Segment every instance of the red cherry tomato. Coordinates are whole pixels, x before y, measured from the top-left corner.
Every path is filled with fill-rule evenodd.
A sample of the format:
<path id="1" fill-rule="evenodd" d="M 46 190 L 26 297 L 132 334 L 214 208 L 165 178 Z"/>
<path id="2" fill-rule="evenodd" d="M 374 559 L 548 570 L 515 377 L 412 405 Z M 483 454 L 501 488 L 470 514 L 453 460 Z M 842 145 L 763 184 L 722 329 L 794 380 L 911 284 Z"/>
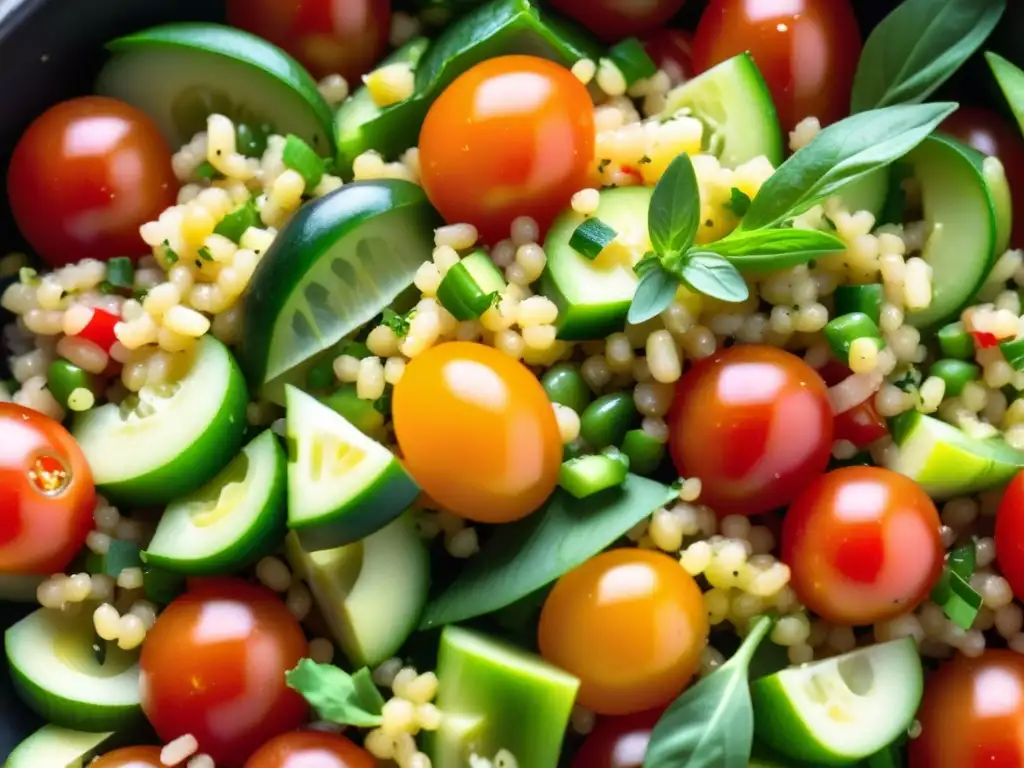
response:
<path id="1" fill-rule="evenodd" d="M 11 403 L 0 403 L 0 573 L 34 573 L 47 574 L 62 572 L 82 546 L 93 523 L 95 492 L 91 472 L 84 455 L 70 434 L 60 423 L 36 411 Z"/>
<path id="2" fill-rule="evenodd" d="M 654 30 L 668 22 L 685 4 L 685 0 L 550 0 L 551 5 L 577 21 L 607 42 L 613 42 Z"/>
<path id="3" fill-rule="evenodd" d="M 156 123 L 146 114 L 132 106 L 108 97 L 88 96 L 65 101 L 47 110 L 30 125 L 15 148 L 7 174 L 8 199 L 21 234 L 49 265 L 56 267 L 85 258 L 107 259 L 117 256 L 138 256 L 149 251 L 138 232 L 141 225 L 156 218 L 166 208 L 175 203 L 178 185 L 171 166 L 171 152 Z"/>
<path id="4" fill-rule="evenodd" d="M 663 713 L 660 708 L 631 715 L 615 717 L 603 717 L 598 719 L 593 730 L 588 736 L 573 760 L 572 768 L 642 768 L 643 760 L 650 740 L 651 732 Z"/>
<path id="5" fill-rule="evenodd" d="M 848 115 L 853 79 L 862 44 L 857 22 L 849 0 L 712 0 L 700 19 L 694 42 L 693 59 L 698 74 L 746 50 L 752 54 L 769 87 L 784 130 L 790 130 L 805 117 L 816 116 L 824 126 Z"/>
<path id="6" fill-rule="evenodd" d="M 969 658 L 958 654 L 953 660 L 944 663 L 927 679 L 923 700 L 917 715 L 921 728 L 921 734 L 909 742 L 909 768 L 1018 768 L 1024 764 L 1024 666 L 1024 657 L 1010 650 L 988 649 L 979 658 Z"/>
<path id="7" fill-rule="evenodd" d="M 307 654 L 307 642 L 297 621 L 279 598 L 268 590 L 234 578 L 204 579 L 197 588 L 177 598 L 161 614 L 147 636 L 140 656 L 142 709 L 162 740 L 168 742 L 184 734 L 195 735 L 201 752 L 209 754 L 219 767 L 238 768 L 268 739 L 302 725 L 308 712 L 305 700 L 285 684 L 285 673 Z"/>
<path id="8" fill-rule="evenodd" d="M 791 584 L 803 604 L 827 620 L 843 625 L 860 625 L 889 620 L 914 608 L 927 596 L 940 575 L 944 560 L 938 513 L 933 502 L 915 482 L 904 476 L 883 468 L 856 466 L 834 470 L 812 482 L 789 508 L 782 523 L 781 558 L 791 569 Z"/>
<path id="9" fill-rule="evenodd" d="M 245 768 L 336 768 L 375 768 L 377 762 L 371 754 L 342 735 L 315 731 L 296 731 L 279 735 L 262 746 L 245 764 Z"/>
<path id="10" fill-rule="evenodd" d="M 692 55 L 693 43 L 693 37 L 691 33 L 681 30 L 665 28 L 654 32 L 646 39 L 645 46 L 647 52 L 658 66 L 668 74 L 673 83 L 679 83 L 694 76 L 694 71 Z"/>
<path id="11" fill-rule="evenodd" d="M 977 107 L 961 107 L 942 123 L 941 130 L 957 138 L 986 155 L 999 157 L 1004 167 L 1012 196 L 1014 215 L 1014 225 L 1011 238 L 1013 247 L 1018 248 L 1024 247 L 1024 139 L 1017 127 L 1010 124 L 998 114 L 990 110 Z"/>
<path id="12" fill-rule="evenodd" d="M 770 346 L 744 345 L 720 351 L 696 364 L 679 382 L 669 418 L 671 455 L 681 476 L 699 478 L 702 483 L 701 501 L 720 514 L 760 514 L 786 505 L 811 481 L 826 470 L 833 438 L 833 418 L 824 381 L 804 361 L 792 354 Z"/>
<path id="13" fill-rule="evenodd" d="M 91 320 L 77 335 L 92 342 L 107 352 L 116 341 L 114 328 L 121 318 L 101 308 L 93 308 Z"/>
<path id="14" fill-rule="evenodd" d="M 353 87 L 360 76 L 372 70 L 387 47 L 391 16 L 391 0 L 227 0 L 227 20 L 230 25 L 250 32 L 282 48 L 299 60 L 316 79 L 335 73 L 342 74 Z"/>
<path id="15" fill-rule="evenodd" d="M 995 526 L 995 541 L 997 562 L 1000 570 L 1009 583 L 1015 595 L 1020 599 L 1024 596 L 1024 472 L 1020 472 L 1006 487 L 997 514 Z"/>
<path id="16" fill-rule="evenodd" d="M 152 746 L 140 746 L 119 749 L 104 755 L 89 764 L 89 768 L 165 768 L 160 760 L 161 748 Z"/>
<path id="17" fill-rule="evenodd" d="M 569 202 L 573 194 L 585 186 L 589 164 L 593 159 L 595 135 L 592 103 L 586 88 L 567 68 L 543 59 L 527 56 L 507 56 L 488 60 L 470 69 L 447 88 L 431 107 L 421 131 L 419 147 L 423 184 L 432 203 L 448 221 L 474 223 L 485 241 L 493 242 L 509 236 L 511 223 L 518 216 L 533 216 L 544 230 Z"/>

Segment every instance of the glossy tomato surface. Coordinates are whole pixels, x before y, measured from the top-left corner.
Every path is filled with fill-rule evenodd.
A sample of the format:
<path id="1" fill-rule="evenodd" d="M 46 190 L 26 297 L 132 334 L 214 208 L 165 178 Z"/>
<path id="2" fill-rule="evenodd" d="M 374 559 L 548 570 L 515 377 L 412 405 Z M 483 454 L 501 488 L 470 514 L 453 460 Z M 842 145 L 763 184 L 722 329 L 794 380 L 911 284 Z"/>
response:
<path id="1" fill-rule="evenodd" d="M 665 28 L 652 33 L 645 41 L 645 49 L 660 69 L 664 70 L 674 84 L 694 77 L 693 54 L 693 35 L 687 31 Z"/>
<path id="2" fill-rule="evenodd" d="M 816 116 L 823 125 L 837 121 L 848 114 L 853 80 L 862 45 L 858 24 L 849 0 L 712 0 L 700 19 L 694 42 L 693 57 L 696 70 L 702 72 L 727 59 L 746 51 L 751 53 L 767 83 L 784 129 L 790 130 L 805 117 Z"/>
<path id="3" fill-rule="evenodd" d="M 669 21 L 685 4 L 685 0 L 550 0 L 551 5 L 577 21 L 607 42 L 613 42 L 654 30 Z"/>
<path id="4" fill-rule="evenodd" d="M 165 768 L 160 759 L 161 748 L 152 746 L 140 746 L 118 749 L 104 755 L 89 764 L 89 768 Z"/>
<path id="5" fill-rule="evenodd" d="M 391 16 L 391 0 L 227 0 L 227 20 L 230 25 L 250 32 L 279 46 L 299 60 L 317 80 L 335 72 L 343 75 L 354 91 L 359 77 L 373 69 L 387 47 Z"/>
<path id="6" fill-rule="evenodd" d="M 165 743 L 185 734 L 195 735 L 201 752 L 209 754 L 220 768 L 237 768 L 268 739 L 301 726 L 307 716 L 306 700 L 285 685 L 285 676 L 307 653 L 307 643 L 299 624 L 281 600 L 269 590 L 237 579 L 221 578 L 196 581 L 195 588 L 173 601 L 160 615 L 145 639 L 140 660 L 142 709 Z"/>
<path id="7" fill-rule="evenodd" d="M 702 481 L 701 501 L 721 515 L 763 513 L 788 504 L 810 482 L 824 472 L 829 459 L 833 436 L 833 418 L 825 385 L 820 376 L 801 359 L 788 352 L 769 346 L 744 345 L 722 350 L 694 365 L 679 381 L 669 418 L 671 455 L 681 476 L 698 478 Z"/>
<path id="8" fill-rule="evenodd" d="M 450 223 L 474 223 L 484 240 L 492 243 L 509 236 L 511 223 L 517 216 L 533 216 L 545 230 L 586 181 L 588 168 L 593 159 L 595 137 L 592 101 L 584 85 L 565 67 L 537 57 L 508 56 L 488 60 L 474 67 L 453 82 L 432 105 L 422 128 L 419 145 L 423 184 L 432 203 Z"/>
<path id="9" fill-rule="evenodd" d="M 995 526 L 995 541 L 997 562 L 1001 572 L 1010 584 L 1014 594 L 1020 600 L 1024 595 L 1024 473 L 1018 473 L 1005 489 L 997 514 Z"/>
<path id="10" fill-rule="evenodd" d="M 651 736 L 651 732 L 663 713 L 661 708 L 624 716 L 598 718 L 594 728 L 588 736 L 573 760 L 572 768 L 642 768 L 643 762 Z"/>
<path id="11" fill-rule="evenodd" d="M 171 166 L 171 152 L 155 122 L 143 112 L 127 104 L 107 97 L 87 96 L 63 102 L 44 112 L 30 125 L 17 144 L 7 174 L 8 197 L 19 231 L 50 266 L 59 266 L 85 258 L 107 259 L 118 256 L 136 257 L 150 251 L 139 235 L 139 228 L 175 203 L 178 185 Z"/>
<path id="12" fill-rule="evenodd" d="M 342 735 L 315 731 L 296 731 L 279 735 L 262 746 L 245 764 L 245 768 L 375 768 L 377 762 L 368 752 Z"/>
<path id="13" fill-rule="evenodd" d="M 864 625 L 890 619 L 914 609 L 929 593 L 940 575 L 944 560 L 939 517 L 934 503 L 914 481 L 893 471 L 876 467 L 853 466 L 835 470 L 812 482 L 788 509 L 782 527 L 781 558 L 791 569 L 791 585 L 802 603 L 827 620 L 842 625 Z"/>
<path id="14" fill-rule="evenodd" d="M 598 555 L 560 578 L 547 598 L 542 609 L 538 634 L 540 653 L 546 660 L 580 678 L 581 684 L 577 700 L 579 704 L 602 715 L 632 714 L 667 704 L 684 689 L 696 671 L 702 651 L 706 647 L 709 628 L 700 588 L 675 559 L 659 552 L 631 548 L 612 550 Z"/>
<path id="15" fill-rule="evenodd" d="M 0 403 L 0 573 L 17 574 L 50 574 L 63 571 L 82 546 L 93 523 L 96 500 L 92 475 L 84 455 L 70 434 L 61 424 L 39 412 L 11 403 Z"/>
<path id="16" fill-rule="evenodd" d="M 920 736 L 909 741 L 909 768 L 1018 768 L 1024 764 L 1024 666 L 1024 657 L 1010 650 L 989 649 L 976 659 L 957 654 L 951 661 L 945 662 L 926 681 L 924 697 L 916 718 L 921 726 Z"/>
<path id="17" fill-rule="evenodd" d="M 392 402 L 393 424 L 406 468 L 429 496 L 444 509 L 468 519 L 491 523 L 509 522 L 524 517 L 540 507 L 556 487 L 562 459 L 562 443 L 553 410 L 540 383 L 525 366 L 493 348 L 474 343 L 454 342 L 439 345 L 411 360 L 394 390 Z"/>

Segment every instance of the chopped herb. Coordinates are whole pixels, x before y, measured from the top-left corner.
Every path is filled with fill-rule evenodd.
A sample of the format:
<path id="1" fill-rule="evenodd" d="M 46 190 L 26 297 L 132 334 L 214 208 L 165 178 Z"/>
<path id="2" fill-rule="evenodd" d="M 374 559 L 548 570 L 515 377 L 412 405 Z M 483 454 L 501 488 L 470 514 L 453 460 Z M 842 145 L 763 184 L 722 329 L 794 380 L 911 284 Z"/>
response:
<path id="1" fill-rule="evenodd" d="M 894 386 L 905 392 L 910 392 L 915 390 L 920 386 L 921 380 L 921 375 L 919 371 L 913 367 L 909 367 L 904 374 L 898 379 L 892 382 Z"/>
<path id="2" fill-rule="evenodd" d="M 117 257 L 110 259 L 107 263 L 107 280 L 113 287 L 120 288 L 129 289 L 133 286 L 134 272 L 134 267 L 131 261 L 128 257 Z"/>
<path id="3" fill-rule="evenodd" d="M 282 161 L 284 165 L 300 174 L 305 181 L 305 191 L 308 195 L 320 182 L 324 173 L 324 162 L 306 142 L 297 136 L 288 134 L 282 154 Z"/>
<path id="4" fill-rule="evenodd" d="M 41 281 L 36 270 L 29 267 L 21 267 L 18 272 L 19 278 L 19 282 L 26 285 L 38 285 Z"/>
<path id="5" fill-rule="evenodd" d="M 213 257 L 209 250 L 206 246 L 201 246 L 197 251 L 198 256 L 205 261 L 213 261 Z"/>
<path id="6" fill-rule="evenodd" d="M 653 162 L 651 157 L 645 154 L 643 157 L 641 157 L 637 164 L 642 165 L 649 164 Z"/>
<path id="7" fill-rule="evenodd" d="M 593 260 L 606 248 L 610 245 L 617 235 L 617 231 L 598 218 L 594 217 L 584 220 L 575 230 L 571 236 L 569 246 L 589 260 Z"/>
<path id="8" fill-rule="evenodd" d="M 225 216 L 215 227 L 214 233 L 226 237 L 234 242 L 239 243 L 243 234 L 251 227 L 258 226 L 259 222 L 259 216 L 254 200 L 250 199 L 240 207 Z"/>
<path id="9" fill-rule="evenodd" d="M 172 249 L 168 240 L 164 240 L 163 243 L 165 260 L 169 264 L 175 264 L 179 259 L 178 254 Z"/>
<path id="10" fill-rule="evenodd" d="M 194 265 L 198 268 L 202 269 L 202 261 L 198 258 L 194 260 Z"/>
<path id="11" fill-rule="evenodd" d="M 148 295 L 148 291 L 142 288 L 133 290 L 132 294 L 132 298 L 139 302 L 143 302 Z"/>
<path id="12" fill-rule="evenodd" d="M 402 338 L 406 336 L 409 331 L 411 318 L 416 308 L 403 315 L 395 312 L 389 308 L 385 308 L 382 313 L 382 324 L 390 328 L 398 337 Z"/>
<path id="13" fill-rule="evenodd" d="M 751 202 L 751 198 L 734 186 L 731 190 L 731 196 L 730 201 L 725 204 L 726 208 L 730 209 L 737 216 L 742 218 L 746 213 L 750 206 Z"/>
<path id="14" fill-rule="evenodd" d="M 117 292 L 117 290 L 113 284 L 106 280 L 105 280 L 100 283 L 98 287 L 101 293 L 105 295 L 109 295 L 113 294 Z"/>
<path id="15" fill-rule="evenodd" d="M 194 176 L 201 180 L 209 180 L 221 177 L 220 172 L 208 161 L 204 161 L 194 170 Z"/>
<path id="16" fill-rule="evenodd" d="M 635 36 L 623 40 L 611 48 L 609 52 L 609 58 L 621 72 L 629 87 L 641 80 L 652 77 L 657 73 L 658 67 L 646 50 L 643 44 Z"/>
<path id="17" fill-rule="evenodd" d="M 597 169 L 599 173 L 603 174 L 607 168 L 611 163 L 611 159 L 605 158 L 600 160 Z"/>

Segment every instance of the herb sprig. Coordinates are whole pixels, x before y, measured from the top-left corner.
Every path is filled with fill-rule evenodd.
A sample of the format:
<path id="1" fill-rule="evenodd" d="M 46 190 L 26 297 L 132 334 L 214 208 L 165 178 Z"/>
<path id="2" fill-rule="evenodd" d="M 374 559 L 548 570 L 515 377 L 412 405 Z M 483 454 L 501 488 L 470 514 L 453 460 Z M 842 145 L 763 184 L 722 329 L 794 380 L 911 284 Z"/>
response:
<path id="1" fill-rule="evenodd" d="M 367 728 L 377 727 L 381 722 L 381 716 L 384 700 L 372 680 L 369 670 L 365 667 L 351 674 L 331 665 L 318 663 L 304 657 L 295 668 L 285 674 L 286 685 L 302 695 L 322 719 L 339 724 Z"/>

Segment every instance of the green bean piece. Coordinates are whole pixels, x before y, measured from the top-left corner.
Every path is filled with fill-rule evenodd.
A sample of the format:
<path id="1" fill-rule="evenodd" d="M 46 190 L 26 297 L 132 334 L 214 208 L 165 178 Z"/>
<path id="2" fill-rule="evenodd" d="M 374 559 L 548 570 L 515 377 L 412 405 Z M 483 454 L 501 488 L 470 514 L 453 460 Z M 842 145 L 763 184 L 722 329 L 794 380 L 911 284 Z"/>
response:
<path id="1" fill-rule="evenodd" d="M 937 361 L 930 367 L 930 375 L 939 377 L 946 383 L 945 396 L 952 397 L 959 396 L 968 382 L 977 380 L 981 373 L 979 365 L 962 360 L 950 358 L 946 358 Z"/>
<path id="2" fill-rule="evenodd" d="M 636 474 L 647 476 L 652 474 L 662 465 L 666 452 L 666 445 L 652 437 L 641 429 L 634 429 L 627 432 L 622 442 L 621 447 L 622 452 L 629 458 L 631 471 Z"/>
<path id="3" fill-rule="evenodd" d="M 92 375 L 82 369 L 63 359 L 56 359 L 50 366 L 47 379 L 47 386 L 54 397 L 62 407 L 68 408 L 68 399 L 76 389 L 86 389 L 95 394 L 95 381 Z"/>
<path id="4" fill-rule="evenodd" d="M 591 401 L 592 395 L 577 366 L 571 363 L 562 363 L 553 367 L 545 373 L 541 380 L 543 386 L 551 402 L 560 404 L 581 414 Z"/>
<path id="5" fill-rule="evenodd" d="M 581 416 L 581 438 L 594 450 L 600 450 L 610 446 L 620 444 L 629 430 L 638 426 L 641 418 L 635 406 L 631 392 L 618 392 L 605 395 L 593 401 L 584 411 Z"/>

